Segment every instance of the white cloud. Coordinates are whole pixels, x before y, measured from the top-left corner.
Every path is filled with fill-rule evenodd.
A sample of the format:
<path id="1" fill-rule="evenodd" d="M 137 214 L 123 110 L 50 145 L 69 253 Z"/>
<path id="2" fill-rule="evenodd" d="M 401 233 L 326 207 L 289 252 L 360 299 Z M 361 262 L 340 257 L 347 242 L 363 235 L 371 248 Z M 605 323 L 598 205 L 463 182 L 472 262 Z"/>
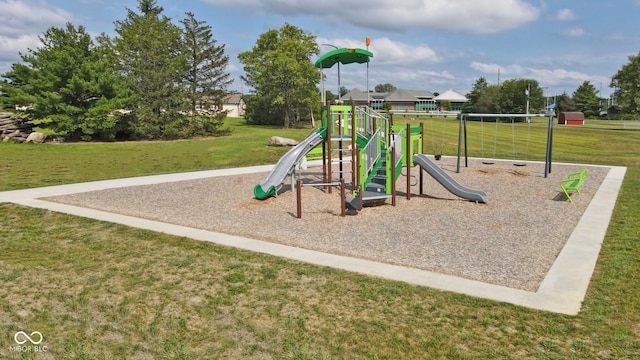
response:
<path id="1" fill-rule="evenodd" d="M 560 68 L 554 69 L 545 69 L 526 67 L 514 64 L 503 66 L 496 64 L 490 64 L 477 62 L 473 61 L 470 66 L 473 69 L 488 75 L 495 76 L 499 68 L 502 79 L 527 78 L 537 80 L 542 86 L 551 86 L 567 84 L 579 84 L 585 81 L 589 81 L 593 83 L 609 81 L 609 78 L 597 75 L 591 75 L 581 72 L 568 70 Z"/>
<path id="2" fill-rule="evenodd" d="M 71 22 L 73 18 L 71 14 L 63 10 L 53 7 L 42 1 L 32 1 L 0 0 L 0 66 L 1 74 L 10 69 L 10 63 L 16 62 L 20 60 L 19 53 L 25 53 L 30 49 L 36 49 L 40 44 L 38 37 L 43 34 L 45 30 L 53 26 L 62 26 L 67 22 Z"/>
<path id="3" fill-rule="evenodd" d="M 442 61 L 441 60 L 434 50 L 425 45 L 413 45 L 391 40 L 387 38 L 381 38 L 377 39 L 373 39 L 370 49 L 376 53 L 380 54 L 379 61 L 382 64 L 405 65 L 417 63 L 426 64 L 430 64 Z"/>
<path id="4" fill-rule="evenodd" d="M 36 1 L 0 0 L 0 35 L 5 36 L 18 37 L 25 34 L 36 33 L 41 33 L 52 26 L 61 26 L 73 20 L 73 16 L 64 10 L 51 6 L 44 2 L 40 1 Z"/>
<path id="5" fill-rule="evenodd" d="M 578 17 L 574 14 L 572 10 L 568 9 L 561 9 L 555 14 L 554 19 L 558 21 L 567 22 L 577 21 Z"/>
<path id="6" fill-rule="evenodd" d="M 397 0 L 393 1 L 379 0 L 354 0 L 349 2 L 348 6 L 341 0 L 310 1 L 296 0 L 205 0 L 211 4 L 230 7 L 235 7 L 290 16 L 305 16 L 309 15 L 334 19 L 338 18 L 342 21 L 358 26 L 372 29 L 401 31 L 411 28 L 433 29 L 446 31 L 476 33 L 493 33 L 515 28 L 536 20 L 540 14 L 540 9 L 523 0 Z"/>
<path id="7" fill-rule="evenodd" d="M 24 34 L 17 37 L 9 37 L 0 35 L 0 61 L 17 61 L 19 58 L 19 52 L 26 53 L 28 49 L 35 49 L 41 44 L 37 35 Z"/>
<path id="8" fill-rule="evenodd" d="M 581 28 L 572 28 L 562 32 L 563 35 L 567 37 L 576 38 L 580 38 L 586 36 L 586 32 Z"/>
<path id="9" fill-rule="evenodd" d="M 422 69 L 414 69 L 400 68 L 398 69 L 393 69 L 377 71 L 375 77 L 382 80 L 378 83 L 391 83 L 400 88 L 419 89 L 423 89 L 432 91 L 452 87 L 456 79 L 448 70 L 434 71 Z"/>

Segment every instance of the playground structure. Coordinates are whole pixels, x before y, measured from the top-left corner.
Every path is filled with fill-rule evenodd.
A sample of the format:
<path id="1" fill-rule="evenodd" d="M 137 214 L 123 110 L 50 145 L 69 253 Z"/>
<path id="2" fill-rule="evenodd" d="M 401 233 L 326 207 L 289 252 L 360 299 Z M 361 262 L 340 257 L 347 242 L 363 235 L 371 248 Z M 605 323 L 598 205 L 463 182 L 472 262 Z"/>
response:
<path id="1" fill-rule="evenodd" d="M 396 183 L 400 175 L 406 176 L 407 186 L 406 198 L 410 200 L 411 168 L 417 164 L 425 171 L 452 193 L 467 200 L 484 203 L 488 201 L 488 196 L 483 191 L 470 189 L 461 185 L 422 153 L 424 126 L 394 126 L 390 118 L 374 111 L 367 106 L 341 105 L 332 105 L 329 102 L 322 104 L 322 124 L 305 139 L 285 154 L 277 163 L 264 182 L 254 186 L 254 194 L 257 199 L 265 199 L 272 196 L 277 196 L 279 190 L 283 188 L 287 178 L 291 177 L 291 189 L 297 191 L 298 205 L 298 217 L 301 217 L 301 186 L 323 187 L 330 193 L 333 187 L 339 187 L 341 192 L 342 216 L 348 210 L 358 213 L 364 206 L 383 203 L 391 197 L 394 207 L 396 200 Z M 339 48 L 323 55 L 316 61 L 316 66 L 321 68 L 330 67 L 335 64 L 366 63 L 374 55 L 367 50 L 354 48 Z M 302 184 L 300 180 L 295 181 L 298 165 L 308 153 L 321 144 L 323 182 Z M 419 175 L 420 183 L 420 191 L 422 195 L 422 170 Z"/>

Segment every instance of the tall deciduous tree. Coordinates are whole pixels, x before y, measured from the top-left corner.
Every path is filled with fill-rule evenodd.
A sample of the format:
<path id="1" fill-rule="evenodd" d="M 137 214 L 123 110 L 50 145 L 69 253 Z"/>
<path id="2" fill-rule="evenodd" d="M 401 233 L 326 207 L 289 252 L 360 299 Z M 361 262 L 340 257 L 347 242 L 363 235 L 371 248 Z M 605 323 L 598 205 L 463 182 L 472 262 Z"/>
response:
<path id="1" fill-rule="evenodd" d="M 312 56 L 318 54 L 318 47 L 315 40 L 315 36 L 289 24 L 285 24 L 281 29 L 273 29 L 261 34 L 252 50 L 240 53 L 238 57 L 244 66 L 245 75 L 241 78 L 255 91 L 255 95 L 246 99 L 246 118 L 253 123 L 282 125 L 287 128 L 293 125 L 311 111 L 319 101 L 317 87 L 320 77 L 320 71 L 314 67 L 311 61 Z"/>
<path id="2" fill-rule="evenodd" d="M 182 30 L 172 23 L 170 19 L 162 14 L 163 8 L 156 5 L 156 0 L 138 0 L 139 14 L 129 9 L 126 19 L 115 22 L 115 29 L 118 35 L 114 40 L 115 50 L 118 56 L 120 69 L 128 81 L 129 86 L 136 96 L 135 103 L 130 104 L 135 116 L 133 128 L 135 136 L 145 138 L 174 138 L 184 136 L 183 132 L 187 125 L 187 119 L 184 114 L 186 93 L 183 80 L 188 66 L 182 42 Z"/>
<path id="3" fill-rule="evenodd" d="M 610 86 L 616 88 L 615 96 L 619 105 L 621 105 L 623 113 L 630 114 L 636 116 L 640 115 L 640 54 L 629 56 L 629 63 L 625 64 L 612 78 Z"/>
<path id="4" fill-rule="evenodd" d="M 578 111 L 582 111 L 585 115 L 585 117 L 594 117 L 598 116 L 599 112 L 600 104 L 600 100 L 598 96 L 598 91 L 595 86 L 588 81 L 584 81 L 576 90 L 573 94 L 572 98 L 574 106 Z"/>
<path id="5" fill-rule="evenodd" d="M 50 27 L 40 38 L 42 45 L 35 50 L 29 50 L 29 54 L 21 54 L 23 63 L 13 64 L 12 70 L 2 76 L 8 79 L 2 86 L 6 104 L 28 106 L 28 116 L 34 123 L 75 139 L 114 139 L 123 128 L 120 115 L 112 112 L 121 106 L 126 92 L 120 86 L 122 79 L 105 57 L 106 48 L 95 45 L 83 26 L 76 28 L 69 22 L 65 28 Z"/>
<path id="6" fill-rule="evenodd" d="M 542 89 L 536 80 L 528 79 L 511 79 L 502 83 L 500 90 L 500 94 L 498 98 L 498 110 L 503 113 L 516 113 L 514 114 L 526 113 L 527 99 L 529 102 L 529 113 L 540 111 L 544 108 L 545 99 Z"/>
<path id="7" fill-rule="evenodd" d="M 205 135 L 216 132 L 223 124 L 226 114 L 222 109 L 222 105 L 227 88 L 233 81 L 226 70 L 229 59 L 225 52 L 225 45 L 216 46 L 217 41 L 213 38 L 211 27 L 203 21 L 198 21 L 192 12 L 186 12 L 186 19 L 180 20 L 184 28 L 184 44 L 189 68 L 185 80 L 187 88 L 191 118 L 191 130 L 194 134 Z"/>

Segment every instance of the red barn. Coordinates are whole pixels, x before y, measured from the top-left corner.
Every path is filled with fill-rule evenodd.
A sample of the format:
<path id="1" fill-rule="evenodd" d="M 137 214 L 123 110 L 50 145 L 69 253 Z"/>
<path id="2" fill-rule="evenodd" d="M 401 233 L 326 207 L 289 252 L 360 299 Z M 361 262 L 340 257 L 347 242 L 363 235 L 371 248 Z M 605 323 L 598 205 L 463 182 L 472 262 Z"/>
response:
<path id="1" fill-rule="evenodd" d="M 558 124 L 571 125 L 584 125 L 584 114 L 581 112 L 561 112 L 558 119 Z"/>

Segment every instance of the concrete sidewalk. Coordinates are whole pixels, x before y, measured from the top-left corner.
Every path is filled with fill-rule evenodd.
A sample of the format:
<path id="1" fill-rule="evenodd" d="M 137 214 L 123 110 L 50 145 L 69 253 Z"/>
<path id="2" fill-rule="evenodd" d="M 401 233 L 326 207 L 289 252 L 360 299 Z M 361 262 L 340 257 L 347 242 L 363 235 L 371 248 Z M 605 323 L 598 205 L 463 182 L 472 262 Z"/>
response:
<path id="1" fill-rule="evenodd" d="M 203 178 L 265 172 L 271 171 L 273 165 L 248 167 L 120 179 L 12 191 L 0 192 L 0 202 L 7 202 L 111 222 L 238 248 L 369 275 L 513 304 L 541 310 L 573 315 L 578 313 L 587 290 L 621 185 L 626 172 L 626 167 L 612 167 L 573 232 L 537 291 L 530 292 L 422 270 L 314 251 L 257 240 L 154 221 L 41 200 L 39 198 L 129 186 L 146 185 Z"/>

